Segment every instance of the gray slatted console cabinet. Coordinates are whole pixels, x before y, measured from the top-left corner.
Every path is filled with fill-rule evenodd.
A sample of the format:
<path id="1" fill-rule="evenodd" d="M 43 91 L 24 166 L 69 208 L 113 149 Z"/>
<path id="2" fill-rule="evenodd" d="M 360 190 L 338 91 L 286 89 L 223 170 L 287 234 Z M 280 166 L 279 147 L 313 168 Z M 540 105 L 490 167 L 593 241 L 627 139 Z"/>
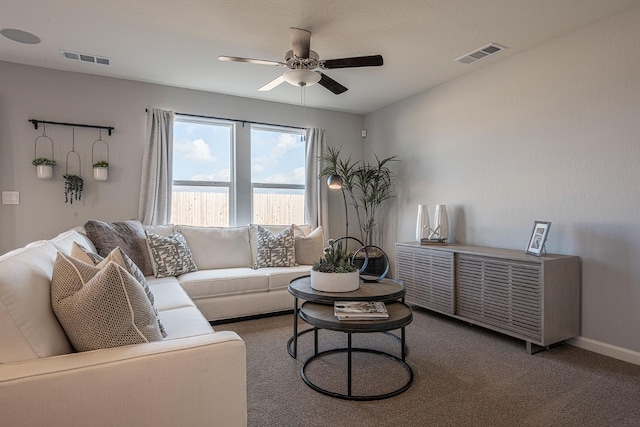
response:
<path id="1" fill-rule="evenodd" d="M 533 345 L 544 347 L 579 335 L 580 321 L 580 257 L 550 254 L 542 257 L 530 256 L 523 251 L 464 245 L 424 246 L 417 243 L 396 243 L 396 277 L 403 281 L 406 288 L 405 302 L 441 313 L 521 339 L 525 341 L 527 353 L 532 354 Z"/>

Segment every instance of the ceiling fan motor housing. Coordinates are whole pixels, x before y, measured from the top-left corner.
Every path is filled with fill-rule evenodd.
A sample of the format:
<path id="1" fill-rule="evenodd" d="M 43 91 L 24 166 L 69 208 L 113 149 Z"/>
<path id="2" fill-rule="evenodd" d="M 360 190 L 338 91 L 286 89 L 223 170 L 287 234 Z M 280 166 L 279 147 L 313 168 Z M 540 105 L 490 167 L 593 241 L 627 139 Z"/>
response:
<path id="1" fill-rule="evenodd" d="M 289 50 L 285 55 L 285 62 L 287 67 L 291 69 L 297 69 L 312 70 L 318 67 L 320 62 L 317 52 L 310 50 L 309 53 L 309 58 L 299 58 L 294 55 L 293 50 Z"/>

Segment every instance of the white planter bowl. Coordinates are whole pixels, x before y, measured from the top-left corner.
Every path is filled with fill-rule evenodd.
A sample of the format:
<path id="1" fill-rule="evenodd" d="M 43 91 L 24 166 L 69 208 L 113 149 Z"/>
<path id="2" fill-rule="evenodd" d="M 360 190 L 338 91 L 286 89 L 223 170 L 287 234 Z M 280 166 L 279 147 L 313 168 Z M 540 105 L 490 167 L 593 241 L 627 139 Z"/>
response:
<path id="1" fill-rule="evenodd" d="M 108 178 L 108 168 L 100 167 L 94 167 L 93 170 L 93 175 L 95 180 L 100 181 L 106 181 Z"/>
<path id="2" fill-rule="evenodd" d="M 314 290 L 326 292 L 348 292 L 356 290 L 359 288 L 360 280 L 359 271 L 348 273 L 325 273 L 312 270 L 311 273 L 311 286 Z"/>
<path id="3" fill-rule="evenodd" d="M 52 179 L 53 175 L 53 167 L 49 165 L 38 165 L 36 166 L 37 178 L 42 179 Z"/>

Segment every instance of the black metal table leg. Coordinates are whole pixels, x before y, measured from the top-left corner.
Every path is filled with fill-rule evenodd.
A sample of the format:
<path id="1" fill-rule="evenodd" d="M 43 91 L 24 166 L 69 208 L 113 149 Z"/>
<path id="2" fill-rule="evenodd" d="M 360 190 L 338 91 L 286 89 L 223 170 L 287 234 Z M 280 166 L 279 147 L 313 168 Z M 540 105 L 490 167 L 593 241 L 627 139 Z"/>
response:
<path id="1" fill-rule="evenodd" d="M 349 331 L 348 336 L 348 391 L 347 395 L 352 397 L 352 335 Z"/>
<path id="2" fill-rule="evenodd" d="M 293 323 L 294 321 L 293 330 L 293 352 L 292 356 L 294 359 L 297 358 L 297 349 L 298 327 L 298 298 L 294 296 L 294 310 Z"/>

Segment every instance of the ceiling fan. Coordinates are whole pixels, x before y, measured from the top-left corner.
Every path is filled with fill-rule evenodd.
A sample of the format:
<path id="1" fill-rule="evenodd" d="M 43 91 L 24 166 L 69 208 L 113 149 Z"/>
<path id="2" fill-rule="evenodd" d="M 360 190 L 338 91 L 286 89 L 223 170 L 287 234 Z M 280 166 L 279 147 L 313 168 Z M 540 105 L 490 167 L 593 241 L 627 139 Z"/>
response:
<path id="1" fill-rule="evenodd" d="M 321 60 L 317 52 L 310 50 L 310 43 L 311 33 L 307 30 L 291 27 L 290 32 L 292 47 L 285 55 L 284 62 L 246 58 L 227 56 L 218 56 L 220 61 L 243 62 L 262 65 L 269 65 L 290 68 L 280 76 L 259 88 L 260 92 L 270 90 L 284 82 L 297 86 L 306 86 L 318 83 L 335 94 L 340 94 L 348 90 L 347 88 L 320 71 L 330 69 L 377 66 L 383 66 L 383 59 L 381 55 L 376 55 L 325 60 Z"/>

